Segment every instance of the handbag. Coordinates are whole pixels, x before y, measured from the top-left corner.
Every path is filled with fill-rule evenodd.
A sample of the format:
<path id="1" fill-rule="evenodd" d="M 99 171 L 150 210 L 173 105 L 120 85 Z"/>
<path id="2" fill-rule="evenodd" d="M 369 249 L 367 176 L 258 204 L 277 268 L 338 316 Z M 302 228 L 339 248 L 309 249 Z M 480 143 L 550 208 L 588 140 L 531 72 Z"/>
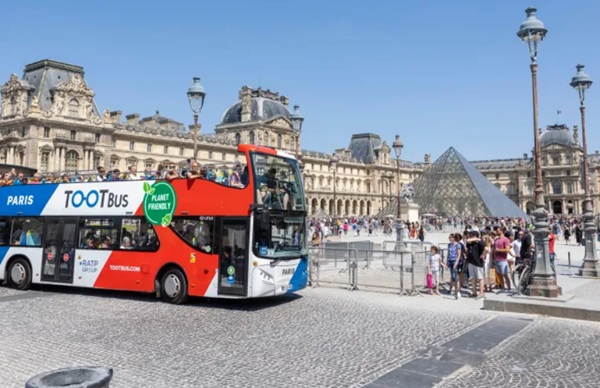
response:
<path id="1" fill-rule="evenodd" d="M 433 278 L 431 273 L 427 273 L 426 279 L 427 285 L 428 288 L 431 289 L 433 288 Z"/>

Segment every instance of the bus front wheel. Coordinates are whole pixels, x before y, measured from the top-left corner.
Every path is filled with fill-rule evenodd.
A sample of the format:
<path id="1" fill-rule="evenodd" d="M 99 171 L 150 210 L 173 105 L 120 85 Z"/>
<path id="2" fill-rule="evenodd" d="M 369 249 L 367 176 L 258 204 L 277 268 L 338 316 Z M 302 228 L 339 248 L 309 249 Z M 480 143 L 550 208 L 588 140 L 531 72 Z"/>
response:
<path id="1" fill-rule="evenodd" d="M 161 280 L 161 297 L 166 302 L 174 304 L 181 304 L 186 302 L 188 298 L 187 281 L 182 271 L 177 268 L 171 268 L 165 272 Z"/>
<path id="2" fill-rule="evenodd" d="M 30 288 L 32 281 L 32 273 L 29 264 L 27 260 L 21 257 L 19 257 L 12 261 L 8 269 L 7 278 L 9 286 L 16 289 L 21 290 L 26 290 Z"/>

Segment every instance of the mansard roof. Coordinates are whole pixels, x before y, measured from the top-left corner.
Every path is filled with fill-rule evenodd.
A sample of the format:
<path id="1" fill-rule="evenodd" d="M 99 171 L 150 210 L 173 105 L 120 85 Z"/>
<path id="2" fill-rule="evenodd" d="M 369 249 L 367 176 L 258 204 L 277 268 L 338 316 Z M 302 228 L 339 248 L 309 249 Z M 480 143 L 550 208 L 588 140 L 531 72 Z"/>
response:
<path id="1" fill-rule="evenodd" d="M 49 110 L 52 106 L 52 94 L 54 89 L 60 85 L 68 81 L 73 77 L 78 77 L 82 80 L 83 87 L 87 87 L 84 77 L 84 72 L 83 67 L 47 59 L 38 61 L 25 66 L 24 73 L 22 78 L 30 84 L 34 89 L 32 96 L 37 98 L 39 107 L 43 110 Z M 99 116 L 99 111 L 92 97 L 92 107 L 94 116 Z"/>

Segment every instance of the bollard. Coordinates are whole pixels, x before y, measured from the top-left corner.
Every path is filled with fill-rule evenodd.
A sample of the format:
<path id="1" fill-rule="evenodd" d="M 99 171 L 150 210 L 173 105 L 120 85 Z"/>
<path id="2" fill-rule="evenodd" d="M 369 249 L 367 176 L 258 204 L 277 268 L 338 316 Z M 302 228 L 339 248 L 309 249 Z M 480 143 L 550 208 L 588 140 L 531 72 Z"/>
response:
<path id="1" fill-rule="evenodd" d="M 60 387 L 79 388 L 108 388 L 114 372 L 111 368 L 99 367 L 77 367 L 75 368 L 65 368 L 39 374 L 33 377 L 25 383 L 25 388 L 56 388 Z"/>
<path id="2" fill-rule="evenodd" d="M 571 266 L 571 253 L 569 250 L 568 255 L 568 265 L 570 269 Z"/>

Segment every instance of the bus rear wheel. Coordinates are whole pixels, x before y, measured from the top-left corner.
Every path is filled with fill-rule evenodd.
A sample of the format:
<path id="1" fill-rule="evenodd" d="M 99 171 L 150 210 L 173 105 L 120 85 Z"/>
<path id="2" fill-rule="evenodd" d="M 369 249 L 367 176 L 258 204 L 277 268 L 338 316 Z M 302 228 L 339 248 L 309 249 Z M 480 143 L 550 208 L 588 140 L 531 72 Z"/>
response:
<path id="1" fill-rule="evenodd" d="M 29 264 L 26 259 L 20 257 L 12 261 L 8 269 L 7 278 L 9 286 L 16 289 L 21 290 L 26 290 L 30 288 L 32 281 L 32 273 Z"/>
<path id="2" fill-rule="evenodd" d="M 177 268 L 171 268 L 165 272 L 161 280 L 161 296 L 164 301 L 173 304 L 181 304 L 186 302 L 189 298 L 188 293 L 187 281 L 182 271 Z"/>

